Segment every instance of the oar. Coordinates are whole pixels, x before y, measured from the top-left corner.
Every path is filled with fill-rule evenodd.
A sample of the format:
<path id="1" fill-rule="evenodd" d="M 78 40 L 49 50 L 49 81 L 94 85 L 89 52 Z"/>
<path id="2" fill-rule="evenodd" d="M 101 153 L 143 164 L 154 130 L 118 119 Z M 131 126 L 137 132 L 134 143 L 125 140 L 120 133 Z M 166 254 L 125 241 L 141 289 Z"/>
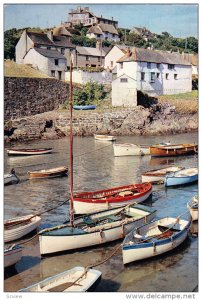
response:
<path id="1" fill-rule="evenodd" d="M 51 288 L 46 291 L 53 292 L 62 292 L 73 285 L 79 286 L 83 286 L 82 285 L 72 282 L 68 282 L 61 284 Z"/>

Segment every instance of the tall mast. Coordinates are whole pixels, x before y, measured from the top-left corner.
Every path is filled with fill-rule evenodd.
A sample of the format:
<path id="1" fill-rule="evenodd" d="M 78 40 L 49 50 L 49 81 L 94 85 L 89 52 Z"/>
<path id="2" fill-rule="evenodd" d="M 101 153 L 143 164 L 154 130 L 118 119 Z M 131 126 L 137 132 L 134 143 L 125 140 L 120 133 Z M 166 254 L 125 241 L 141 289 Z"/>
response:
<path id="1" fill-rule="evenodd" d="M 69 96 L 69 100 L 70 118 L 70 136 L 69 134 L 70 142 L 70 222 L 72 228 L 74 225 L 74 219 L 73 202 L 73 141 L 72 124 L 72 53 L 70 56 L 70 79 Z"/>

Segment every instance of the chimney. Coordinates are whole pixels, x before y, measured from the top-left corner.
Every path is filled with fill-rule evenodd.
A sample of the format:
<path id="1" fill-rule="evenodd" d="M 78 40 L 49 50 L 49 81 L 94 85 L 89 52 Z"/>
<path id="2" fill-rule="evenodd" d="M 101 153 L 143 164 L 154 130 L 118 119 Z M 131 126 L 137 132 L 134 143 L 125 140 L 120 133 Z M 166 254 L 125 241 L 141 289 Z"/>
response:
<path id="1" fill-rule="evenodd" d="M 96 45 L 96 49 L 100 50 L 101 48 L 101 41 L 97 40 Z"/>
<path id="2" fill-rule="evenodd" d="M 131 52 L 130 48 L 128 48 L 126 54 L 127 57 L 130 57 L 131 56 Z"/>
<path id="3" fill-rule="evenodd" d="M 53 34 L 52 30 L 51 30 L 47 32 L 47 36 L 52 42 L 53 40 Z"/>

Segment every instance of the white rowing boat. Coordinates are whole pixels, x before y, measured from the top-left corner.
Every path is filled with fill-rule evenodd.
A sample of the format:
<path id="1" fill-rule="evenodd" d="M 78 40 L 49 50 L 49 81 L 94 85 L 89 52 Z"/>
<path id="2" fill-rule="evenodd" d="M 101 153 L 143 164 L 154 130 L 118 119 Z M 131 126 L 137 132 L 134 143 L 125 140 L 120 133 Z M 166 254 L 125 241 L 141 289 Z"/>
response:
<path id="1" fill-rule="evenodd" d="M 144 152 L 142 151 L 140 146 L 134 144 L 130 144 L 124 143 L 126 144 L 113 144 L 114 155 L 115 157 L 124 156 L 139 156 L 144 155 Z"/>
<path id="2" fill-rule="evenodd" d="M 25 216 L 9 219 L 4 222 L 4 242 L 10 242 L 19 239 L 24 236 L 33 231 L 37 228 L 41 221 L 41 219 L 39 216 L 35 216 L 31 214 Z"/>
<path id="3" fill-rule="evenodd" d="M 167 166 L 165 169 L 165 167 L 163 168 L 152 170 L 142 173 L 142 180 L 143 184 L 145 182 L 159 183 L 163 183 L 166 175 L 170 174 L 170 173 L 178 171 L 183 169 L 183 167 L 173 166 Z"/>
<path id="4" fill-rule="evenodd" d="M 116 137 L 108 135 L 97 135 L 95 134 L 94 136 L 95 140 L 104 141 L 115 141 L 116 139 Z"/>
<path id="5" fill-rule="evenodd" d="M 15 244 L 11 246 L 7 249 L 4 249 L 4 268 L 9 267 L 15 265 L 19 260 L 20 262 L 20 260 L 22 256 L 22 247 L 18 245 L 15 245 Z"/>
<path id="6" fill-rule="evenodd" d="M 190 212 L 191 217 L 193 221 L 197 221 L 198 219 L 198 198 L 199 197 L 195 196 L 187 203 L 187 206 Z"/>
<path id="7" fill-rule="evenodd" d="M 123 263 L 125 264 L 159 255 L 167 252 L 175 248 L 181 244 L 187 237 L 191 222 L 186 220 L 182 220 L 178 218 L 165 217 L 161 219 L 142 226 L 137 228 L 129 233 L 125 238 L 123 242 L 122 250 L 123 258 Z"/>

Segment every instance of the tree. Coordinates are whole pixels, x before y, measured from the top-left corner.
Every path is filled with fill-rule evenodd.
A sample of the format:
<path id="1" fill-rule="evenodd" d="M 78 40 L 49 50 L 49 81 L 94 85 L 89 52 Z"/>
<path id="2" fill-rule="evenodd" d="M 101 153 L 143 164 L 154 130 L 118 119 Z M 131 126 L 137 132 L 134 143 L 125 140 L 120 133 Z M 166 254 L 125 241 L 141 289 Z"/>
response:
<path id="1" fill-rule="evenodd" d="M 4 58 L 7 59 L 15 59 L 15 47 L 19 39 L 19 37 L 17 37 L 17 30 L 18 29 L 15 28 L 5 31 L 4 36 Z"/>

